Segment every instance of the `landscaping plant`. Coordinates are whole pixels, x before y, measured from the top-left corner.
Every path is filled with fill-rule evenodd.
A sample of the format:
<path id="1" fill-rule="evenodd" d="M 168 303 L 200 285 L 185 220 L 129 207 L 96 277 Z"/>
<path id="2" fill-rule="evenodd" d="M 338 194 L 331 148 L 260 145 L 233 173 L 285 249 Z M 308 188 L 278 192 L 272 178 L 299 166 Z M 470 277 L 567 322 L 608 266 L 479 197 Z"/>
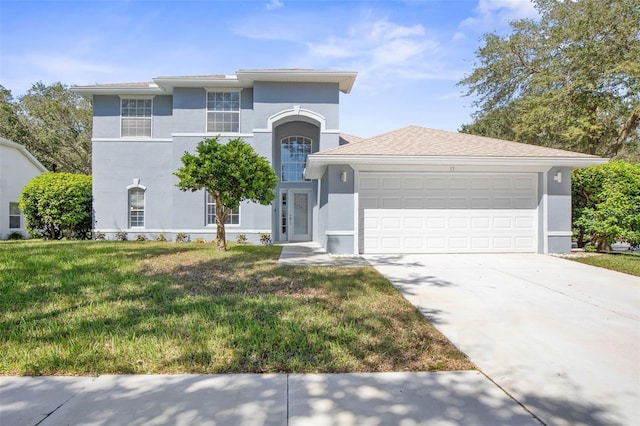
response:
<path id="1" fill-rule="evenodd" d="M 23 189 L 19 201 L 19 208 L 23 213 L 27 232 L 33 237 L 43 237 L 49 239 L 60 239 L 64 237 L 71 239 L 90 239 L 92 227 L 92 183 L 91 176 L 87 175 L 67 173 L 55 173 L 49 172 L 32 179 Z"/>

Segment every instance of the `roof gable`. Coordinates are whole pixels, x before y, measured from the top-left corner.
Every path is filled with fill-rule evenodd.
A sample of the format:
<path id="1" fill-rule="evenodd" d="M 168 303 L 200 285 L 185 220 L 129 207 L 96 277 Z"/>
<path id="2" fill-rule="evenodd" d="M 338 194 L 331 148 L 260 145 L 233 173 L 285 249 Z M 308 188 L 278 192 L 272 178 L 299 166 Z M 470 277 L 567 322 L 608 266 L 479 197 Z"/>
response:
<path id="1" fill-rule="evenodd" d="M 6 147 L 14 149 L 22 153 L 23 156 L 29 161 L 39 170 L 44 173 L 48 171 L 24 146 L 4 138 L 0 137 L 0 147 Z"/>

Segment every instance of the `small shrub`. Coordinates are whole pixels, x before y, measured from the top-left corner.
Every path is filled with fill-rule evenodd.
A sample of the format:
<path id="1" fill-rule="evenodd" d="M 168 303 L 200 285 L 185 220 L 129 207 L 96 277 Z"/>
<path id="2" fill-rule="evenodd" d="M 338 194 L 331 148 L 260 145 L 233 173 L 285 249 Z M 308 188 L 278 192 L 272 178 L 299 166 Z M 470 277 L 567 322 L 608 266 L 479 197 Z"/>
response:
<path id="1" fill-rule="evenodd" d="M 149 239 L 143 234 L 138 234 L 136 237 L 136 241 L 146 241 Z"/>
<path id="2" fill-rule="evenodd" d="M 106 240 L 106 234 L 103 232 L 96 232 L 94 238 L 97 241 L 102 241 Z"/>
<path id="3" fill-rule="evenodd" d="M 211 240 L 210 243 L 211 244 L 217 245 L 218 240 L 216 239 L 218 238 L 215 238 Z"/>
<path id="4" fill-rule="evenodd" d="M 583 252 L 588 252 L 592 253 L 593 252 L 597 252 L 597 249 L 595 245 L 589 244 L 587 245 L 585 245 L 583 249 L 585 251 Z"/>
<path id="5" fill-rule="evenodd" d="M 247 238 L 245 234 L 238 234 L 236 240 L 238 244 L 243 244 L 247 243 Z"/>
<path id="6" fill-rule="evenodd" d="M 177 234 L 176 235 L 176 242 L 187 242 L 190 240 L 190 236 L 187 233 L 181 232 Z"/>
<path id="7" fill-rule="evenodd" d="M 20 240 L 24 239 L 24 235 L 21 233 L 17 231 L 12 231 L 8 236 L 8 240 Z"/>
<path id="8" fill-rule="evenodd" d="M 127 241 L 128 239 L 128 233 L 125 231 L 117 231 L 116 234 L 115 239 L 118 241 Z"/>
<path id="9" fill-rule="evenodd" d="M 260 240 L 261 244 L 266 245 L 272 245 L 271 234 L 267 233 L 262 233 L 264 234 L 260 234 Z"/>
<path id="10" fill-rule="evenodd" d="M 196 238 L 195 243 L 201 244 L 205 244 L 207 242 L 202 238 Z"/>
<path id="11" fill-rule="evenodd" d="M 166 237 L 163 233 L 161 233 L 157 236 L 156 241 L 160 242 L 164 242 L 168 241 Z"/>

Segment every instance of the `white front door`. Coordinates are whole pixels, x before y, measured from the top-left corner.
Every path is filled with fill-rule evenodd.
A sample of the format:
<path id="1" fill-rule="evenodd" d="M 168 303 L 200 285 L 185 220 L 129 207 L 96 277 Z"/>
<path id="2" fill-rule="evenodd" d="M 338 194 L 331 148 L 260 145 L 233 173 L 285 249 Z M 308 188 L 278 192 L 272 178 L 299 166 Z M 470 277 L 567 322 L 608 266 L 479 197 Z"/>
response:
<path id="1" fill-rule="evenodd" d="M 311 190 L 306 190 L 290 189 L 281 191 L 281 239 L 284 241 L 306 241 L 311 240 L 311 219 L 310 208 Z"/>

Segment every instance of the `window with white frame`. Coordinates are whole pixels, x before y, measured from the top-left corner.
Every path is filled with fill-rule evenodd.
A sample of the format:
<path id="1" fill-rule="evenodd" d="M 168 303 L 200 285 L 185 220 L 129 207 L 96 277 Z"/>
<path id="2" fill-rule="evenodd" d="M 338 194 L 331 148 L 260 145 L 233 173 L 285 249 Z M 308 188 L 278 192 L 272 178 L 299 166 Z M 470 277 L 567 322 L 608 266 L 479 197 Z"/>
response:
<path id="1" fill-rule="evenodd" d="M 128 190 L 129 218 L 129 228 L 144 227 L 145 203 L 145 193 L 144 189 L 140 188 L 132 188 Z"/>
<path id="2" fill-rule="evenodd" d="M 240 92 L 207 92 L 207 132 L 232 133 L 239 133 L 240 111 Z"/>
<path id="3" fill-rule="evenodd" d="M 22 215 L 17 202 L 9 202 L 9 229 L 22 229 Z"/>
<path id="4" fill-rule="evenodd" d="M 151 137 L 152 109 L 152 99 L 143 99 L 123 98 L 121 101 L 121 137 Z"/>
<path id="5" fill-rule="evenodd" d="M 206 191 L 206 225 L 216 225 L 216 203 L 214 198 Z M 225 224 L 238 225 L 240 221 L 239 209 L 233 210 L 226 216 Z"/>
<path id="6" fill-rule="evenodd" d="M 300 136 L 285 137 L 281 141 L 281 180 L 291 182 L 300 182 L 305 180 L 303 175 L 306 164 L 307 156 L 312 152 L 312 141 L 308 138 Z"/>

